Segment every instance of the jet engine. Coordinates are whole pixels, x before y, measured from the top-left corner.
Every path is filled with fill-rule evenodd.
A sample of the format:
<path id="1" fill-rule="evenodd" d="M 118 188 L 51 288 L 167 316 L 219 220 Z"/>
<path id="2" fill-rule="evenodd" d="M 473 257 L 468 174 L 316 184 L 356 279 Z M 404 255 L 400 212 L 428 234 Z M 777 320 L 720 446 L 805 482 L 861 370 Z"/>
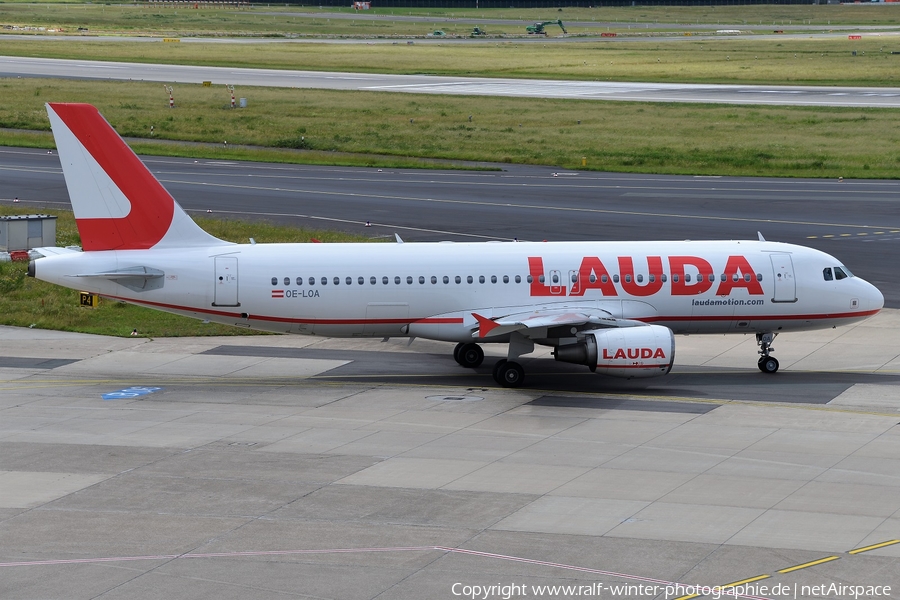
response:
<path id="1" fill-rule="evenodd" d="M 616 377 L 629 378 L 642 378 L 660 376 L 669 373 L 673 365 L 675 349 L 674 334 L 669 328 L 657 325 L 644 325 L 640 326 L 602 329 L 582 332 L 578 343 L 558 346 L 554 352 L 555 359 L 559 361 L 586 365 L 593 371 Z"/>

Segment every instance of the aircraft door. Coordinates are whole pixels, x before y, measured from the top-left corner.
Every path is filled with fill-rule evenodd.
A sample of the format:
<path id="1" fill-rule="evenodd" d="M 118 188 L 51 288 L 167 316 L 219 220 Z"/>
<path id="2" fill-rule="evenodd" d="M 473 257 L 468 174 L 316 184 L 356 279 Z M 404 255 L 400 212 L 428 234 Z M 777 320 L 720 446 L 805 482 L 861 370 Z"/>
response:
<path id="1" fill-rule="evenodd" d="M 213 306 L 240 306 L 238 299 L 238 261 L 237 257 L 221 257 L 215 257 L 215 289 Z"/>
<path id="2" fill-rule="evenodd" d="M 790 254 L 782 253 L 772 253 L 770 259 L 773 267 L 774 277 L 774 295 L 772 299 L 773 302 L 796 302 L 796 284 L 792 262 Z"/>

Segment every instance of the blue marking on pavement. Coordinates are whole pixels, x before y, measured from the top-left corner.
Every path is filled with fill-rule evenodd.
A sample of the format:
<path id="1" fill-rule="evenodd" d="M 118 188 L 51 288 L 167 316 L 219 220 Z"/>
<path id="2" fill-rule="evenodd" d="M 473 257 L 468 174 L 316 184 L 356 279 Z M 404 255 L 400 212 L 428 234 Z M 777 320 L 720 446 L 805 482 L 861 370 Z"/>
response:
<path id="1" fill-rule="evenodd" d="M 101 395 L 104 400 L 109 400 L 130 399 L 149 394 L 162 389 L 159 387 L 152 387 L 135 386 Z"/>

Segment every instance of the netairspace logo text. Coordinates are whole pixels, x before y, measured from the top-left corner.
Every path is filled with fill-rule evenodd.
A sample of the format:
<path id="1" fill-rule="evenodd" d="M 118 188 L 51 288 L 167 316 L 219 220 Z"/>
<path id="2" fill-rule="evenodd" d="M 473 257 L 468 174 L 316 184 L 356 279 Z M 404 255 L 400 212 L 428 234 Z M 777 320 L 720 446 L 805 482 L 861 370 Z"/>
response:
<path id="1" fill-rule="evenodd" d="M 454 583 L 450 589 L 453 596 L 470 600 L 509 600 L 513 598 L 534 597 L 562 598 L 567 597 L 653 597 L 660 596 L 667 599 L 693 595 L 707 596 L 715 600 L 755 595 L 796 599 L 825 595 L 857 600 L 862 597 L 891 597 L 891 586 L 851 585 L 833 583 L 820 585 L 752 584 L 725 587 L 676 584 L 671 585 L 647 584 L 625 584 L 611 585 L 597 582 L 589 584 L 548 585 L 502 584 L 480 585 L 474 584 Z"/>

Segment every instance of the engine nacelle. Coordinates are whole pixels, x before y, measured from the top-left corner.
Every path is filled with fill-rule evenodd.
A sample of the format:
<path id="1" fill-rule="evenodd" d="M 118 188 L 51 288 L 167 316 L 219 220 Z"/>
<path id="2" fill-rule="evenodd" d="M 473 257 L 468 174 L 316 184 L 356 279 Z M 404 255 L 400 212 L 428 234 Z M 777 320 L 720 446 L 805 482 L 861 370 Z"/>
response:
<path id="1" fill-rule="evenodd" d="M 674 360 L 675 349 L 674 334 L 669 328 L 657 325 L 646 325 L 642 326 L 604 329 L 583 332 L 583 342 L 557 347 L 554 354 L 557 361 L 588 365 L 591 369 L 610 376 L 628 378 L 643 378 L 665 375 L 671 370 Z"/>

